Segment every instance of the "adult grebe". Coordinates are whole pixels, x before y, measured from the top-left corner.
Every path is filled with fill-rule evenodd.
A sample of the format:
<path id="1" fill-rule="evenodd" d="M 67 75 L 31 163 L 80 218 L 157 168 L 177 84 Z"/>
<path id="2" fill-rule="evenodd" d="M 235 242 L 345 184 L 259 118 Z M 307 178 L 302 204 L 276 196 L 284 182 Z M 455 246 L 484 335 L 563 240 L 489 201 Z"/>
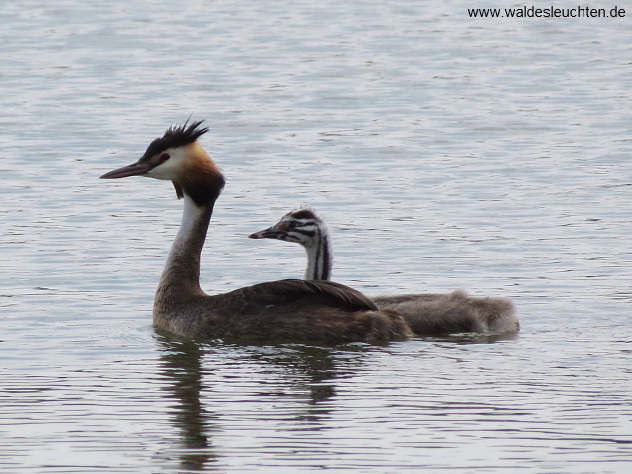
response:
<path id="1" fill-rule="evenodd" d="M 513 304 L 506 298 L 485 298 L 471 297 L 462 291 L 457 291 L 447 294 L 412 294 L 393 296 L 380 296 L 372 299 L 380 310 L 390 310 L 401 314 L 414 332 L 419 335 L 462 332 L 511 333 L 519 331 L 519 323 Z M 310 209 L 300 209 L 286 214 L 274 225 L 264 230 L 252 234 L 248 237 L 256 239 L 267 238 L 297 243 L 305 248 L 308 260 L 305 276 L 305 280 L 329 280 L 332 268 L 332 256 L 331 241 L 328 230 L 323 220 Z"/>
<path id="2" fill-rule="evenodd" d="M 153 317 L 155 326 L 183 336 L 198 338 L 220 338 L 228 340 L 263 342 L 307 342 L 328 344 L 361 341 L 376 343 L 406 339 L 412 332 L 400 315 L 390 311 L 379 311 L 372 301 L 359 292 L 341 284 L 323 281 L 307 281 L 295 279 L 267 282 L 216 295 L 206 295 L 199 286 L 200 258 L 214 204 L 225 183 L 224 177 L 198 141 L 199 137 L 208 131 L 200 121 L 189 124 L 187 120 L 182 126 L 171 126 L 162 137 L 152 141 L 143 155 L 137 162 L 104 174 L 101 178 L 111 179 L 132 176 L 143 176 L 172 181 L 178 197 L 184 199 L 184 208 L 181 226 L 173 243 L 155 295 Z"/>

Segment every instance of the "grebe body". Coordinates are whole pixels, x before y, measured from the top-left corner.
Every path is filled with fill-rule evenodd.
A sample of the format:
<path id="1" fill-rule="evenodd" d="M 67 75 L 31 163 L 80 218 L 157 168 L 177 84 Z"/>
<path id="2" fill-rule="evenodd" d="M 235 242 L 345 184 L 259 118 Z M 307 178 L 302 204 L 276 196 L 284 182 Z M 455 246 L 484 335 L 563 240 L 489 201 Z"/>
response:
<path id="1" fill-rule="evenodd" d="M 208 295 L 199 287 L 200 258 L 215 203 L 225 183 L 223 175 L 197 139 L 209 130 L 201 126 L 202 122 L 170 127 L 163 136 L 152 141 L 143 155 L 137 162 L 104 174 L 100 178 L 111 179 L 132 176 L 143 176 L 172 181 L 178 197 L 185 201 L 181 226 L 173 243 L 154 298 L 153 319 L 155 326 L 179 335 L 194 338 L 270 343 L 283 342 L 305 342 L 323 344 L 332 344 L 360 341 L 379 343 L 407 339 L 412 333 L 402 316 L 392 311 L 378 309 L 374 302 L 356 290 L 334 282 L 291 279 L 261 283 L 222 294 Z"/>
<path id="2" fill-rule="evenodd" d="M 380 296 L 371 298 L 380 310 L 393 311 L 404 318 L 414 333 L 424 335 L 469 332 L 504 334 L 518 332 L 519 323 L 514 306 L 509 299 L 496 297 L 472 297 L 459 290 L 445 294 L 411 294 L 392 296 Z M 331 274 L 333 254 L 328 230 L 323 220 L 310 209 L 300 209 L 286 214 L 274 225 L 261 231 L 253 233 L 248 237 L 256 239 L 266 238 L 297 243 L 305 248 L 308 260 L 305 276 L 306 280 L 328 280 Z"/>

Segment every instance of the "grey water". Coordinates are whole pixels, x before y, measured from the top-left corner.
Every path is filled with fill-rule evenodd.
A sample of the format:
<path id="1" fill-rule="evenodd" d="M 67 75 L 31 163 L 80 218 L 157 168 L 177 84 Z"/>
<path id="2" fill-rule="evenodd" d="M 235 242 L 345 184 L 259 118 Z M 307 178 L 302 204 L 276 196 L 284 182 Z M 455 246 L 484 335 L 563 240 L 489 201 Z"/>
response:
<path id="1" fill-rule="evenodd" d="M 193 1 L 182 5 L 142 1 L 6 1 L 0 21 L 0 447 L 1 472 L 301 472 L 322 470 L 368 472 L 629 472 L 632 467 L 632 260 L 630 198 L 632 191 L 632 12 L 620 18 L 469 20 L 466 8 L 511 5 L 484 1 L 360 2 Z M 261 281 L 302 276 L 306 255 L 294 244 L 249 240 L 246 235 L 271 224 L 290 209 L 309 204 L 327 220 L 334 241 L 334 279 L 371 295 L 466 290 L 473 295 L 509 296 L 519 309 L 520 335 L 503 338 L 468 334 L 412 340 L 383 346 L 231 345 L 218 341 L 196 343 L 157 333 L 150 324 L 153 293 L 180 220 L 181 205 L 169 183 L 139 178 L 99 182 L 100 174 L 138 159 L 151 139 L 188 118 L 205 119 L 212 130 L 201 140 L 228 179 L 216 207 L 202 261 L 203 288 L 219 293 Z"/>

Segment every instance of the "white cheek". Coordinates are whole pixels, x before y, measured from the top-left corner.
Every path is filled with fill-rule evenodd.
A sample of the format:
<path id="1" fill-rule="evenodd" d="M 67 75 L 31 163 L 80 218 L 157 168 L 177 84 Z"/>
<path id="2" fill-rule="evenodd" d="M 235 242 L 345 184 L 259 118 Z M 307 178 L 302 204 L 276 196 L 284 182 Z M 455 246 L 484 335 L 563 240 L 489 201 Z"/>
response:
<path id="1" fill-rule="evenodd" d="M 170 160 L 157 166 L 153 168 L 145 174 L 145 176 L 157 179 L 166 180 L 173 179 L 174 173 L 173 166 L 168 166 L 171 160 Z"/>
<path id="2" fill-rule="evenodd" d="M 178 150 L 166 150 L 171 156 L 168 160 L 153 168 L 147 173 L 144 175 L 152 178 L 164 180 L 174 180 L 178 174 L 178 170 L 180 169 L 184 158 Z"/>

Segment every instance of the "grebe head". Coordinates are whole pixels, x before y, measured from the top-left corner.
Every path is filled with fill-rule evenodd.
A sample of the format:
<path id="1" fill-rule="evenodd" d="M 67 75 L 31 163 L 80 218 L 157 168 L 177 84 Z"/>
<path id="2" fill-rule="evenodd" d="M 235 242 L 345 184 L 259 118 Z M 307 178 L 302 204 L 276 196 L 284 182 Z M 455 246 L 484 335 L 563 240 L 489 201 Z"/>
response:
<path id="1" fill-rule="evenodd" d="M 323 221 L 310 209 L 300 209 L 286 214 L 274 225 L 261 231 L 249 235 L 249 238 L 258 239 L 267 238 L 291 242 L 298 243 L 307 248 L 311 248 L 318 243 L 318 237 L 324 233 L 325 225 Z"/>
<path id="2" fill-rule="evenodd" d="M 170 126 L 161 138 L 157 138 L 150 143 L 142 157 L 136 162 L 104 174 L 99 178 L 108 179 L 120 178 L 132 176 L 142 176 L 165 180 L 171 180 L 176 190 L 178 198 L 188 195 L 199 205 L 208 204 L 216 199 L 224 185 L 224 178 L 215 164 L 197 140 L 202 135 L 208 131 L 208 127 L 200 127 L 203 121 L 198 121 L 188 124 L 188 119 L 182 126 Z"/>

